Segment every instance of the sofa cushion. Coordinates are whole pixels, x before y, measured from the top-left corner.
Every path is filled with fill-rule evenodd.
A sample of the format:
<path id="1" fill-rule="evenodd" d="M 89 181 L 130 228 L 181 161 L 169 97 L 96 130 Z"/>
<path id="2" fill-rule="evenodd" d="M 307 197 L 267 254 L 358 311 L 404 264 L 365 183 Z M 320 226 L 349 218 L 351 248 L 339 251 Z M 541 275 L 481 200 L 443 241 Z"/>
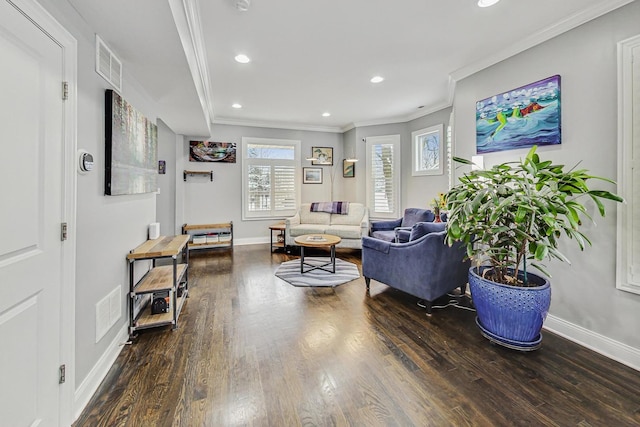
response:
<path id="1" fill-rule="evenodd" d="M 434 221 L 435 215 L 432 211 L 427 209 L 413 208 L 407 208 L 404 212 L 401 227 L 411 227 L 419 222 L 429 222 Z"/>
<path id="2" fill-rule="evenodd" d="M 396 232 L 393 230 L 381 230 L 377 231 L 373 231 L 371 234 L 371 237 L 382 240 L 390 242 L 395 242 L 396 236 Z"/>
<path id="3" fill-rule="evenodd" d="M 361 233 L 361 229 L 359 223 L 356 225 L 333 225 L 329 227 L 325 227 L 325 234 L 334 235 L 344 239 L 359 239 L 362 237 Z"/>
<path id="4" fill-rule="evenodd" d="M 419 222 L 412 227 L 411 233 L 409 241 L 415 240 L 427 234 L 434 232 L 440 232 L 446 230 L 446 223 L 440 222 L 441 223 L 429 222 Z"/>
<path id="5" fill-rule="evenodd" d="M 311 203 L 305 203 L 301 205 L 299 212 L 301 224 L 321 224 L 330 225 L 330 220 L 331 214 L 324 212 L 311 212 L 310 209 Z"/>
<path id="6" fill-rule="evenodd" d="M 336 214 L 332 214 L 330 220 L 331 225 L 359 225 L 363 218 L 365 213 L 365 208 L 363 204 L 357 203 L 349 203 L 349 210 L 348 214 L 344 215 Z"/>
<path id="7" fill-rule="evenodd" d="M 295 237 L 300 236 L 306 234 L 326 234 L 325 231 L 327 229 L 327 225 L 317 224 L 301 224 L 296 226 L 290 227 L 290 236 Z"/>

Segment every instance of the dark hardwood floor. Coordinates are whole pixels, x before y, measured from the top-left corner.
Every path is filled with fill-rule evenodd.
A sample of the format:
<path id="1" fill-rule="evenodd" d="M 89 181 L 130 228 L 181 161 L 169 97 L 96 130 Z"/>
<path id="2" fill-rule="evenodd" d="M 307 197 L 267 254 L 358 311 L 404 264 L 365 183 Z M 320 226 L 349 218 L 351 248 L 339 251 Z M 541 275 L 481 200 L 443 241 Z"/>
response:
<path id="1" fill-rule="evenodd" d="M 181 316 L 178 330 L 162 329 L 143 331 L 124 350 L 74 426 L 481 426 L 640 426 L 640 373 L 545 331 L 542 349 L 531 353 L 521 353 L 492 345 L 478 333 L 474 312 L 450 307 L 434 311 L 433 317 L 427 317 L 415 298 L 372 281 L 371 295 L 367 297 L 363 278 L 332 289 L 296 288 L 273 276 L 280 263 L 293 257 L 283 254 L 270 254 L 268 245 L 254 245 L 225 250 L 191 253 L 190 297 Z M 337 257 L 360 264 L 360 251 L 338 250 Z"/>

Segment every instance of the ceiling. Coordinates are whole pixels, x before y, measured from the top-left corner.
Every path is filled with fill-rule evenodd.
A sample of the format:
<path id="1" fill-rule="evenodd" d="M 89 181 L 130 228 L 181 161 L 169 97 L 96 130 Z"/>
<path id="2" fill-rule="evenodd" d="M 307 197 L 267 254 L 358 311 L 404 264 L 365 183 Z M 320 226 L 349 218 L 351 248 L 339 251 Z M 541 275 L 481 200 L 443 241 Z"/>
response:
<path id="1" fill-rule="evenodd" d="M 503 0 L 493 7 L 479 8 L 474 0 L 324 0 L 315 2 L 300 0 L 252 0 L 249 9 L 243 12 L 235 8 L 236 0 L 67 0 L 123 62 L 125 76 L 134 78 L 158 105 L 158 116 L 178 134 L 209 137 L 212 122 L 217 123 L 342 132 L 355 126 L 406 121 L 451 105 L 455 81 L 632 1 L 628 0 Z M 249 64 L 238 64 L 233 57 L 242 52 L 252 58 Z M 369 81 L 376 74 L 386 79 L 377 85 Z M 232 108 L 233 103 L 242 104 L 241 110 Z"/>

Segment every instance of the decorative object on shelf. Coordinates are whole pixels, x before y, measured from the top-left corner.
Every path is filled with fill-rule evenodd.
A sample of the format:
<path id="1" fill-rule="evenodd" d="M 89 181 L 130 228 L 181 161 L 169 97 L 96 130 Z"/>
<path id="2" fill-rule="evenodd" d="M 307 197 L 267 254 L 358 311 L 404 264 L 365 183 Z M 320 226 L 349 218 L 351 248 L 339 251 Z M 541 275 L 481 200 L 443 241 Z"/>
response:
<path id="1" fill-rule="evenodd" d="M 536 146 L 561 144 L 561 116 L 560 75 L 555 75 L 542 80 L 481 100 L 476 103 L 476 145 L 478 154 Z"/>
<path id="2" fill-rule="evenodd" d="M 488 170 L 473 169 L 460 178 L 460 183 L 452 188 L 446 195 L 448 214 L 447 240 L 449 244 L 460 241 L 466 246 L 467 253 L 477 264 L 469 270 L 469 281 L 472 297 L 477 309 L 478 323 L 484 336 L 496 343 L 512 348 L 527 351 L 538 348 L 541 340 L 540 331 L 550 304 L 550 291 L 532 292 L 538 288 L 546 288 L 545 279 L 529 272 L 531 266 L 545 275 L 549 276 L 544 266 L 538 262 L 547 259 L 569 260 L 558 250 L 559 238 L 563 234 L 576 241 L 581 250 L 592 243 L 579 229 L 582 222 L 581 215 L 591 219 L 579 198 L 586 196 L 594 202 L 601 216 L 605 216 L 605 207 L 602 200 L 622 202 L 622 198 L 606 190 L 591 190 L 586 183 L 591 179 L 616 184 L 611 179 L 590 175 L 586 170 L 573 168 L 568 171 L 550 161 L 541 161 L 534 145 L 523 160 L 497 164 Z M 495 285 L 497 294 L 490 294 L 485 289 L 485 281 Z M 454 158 L 458 162 L 471 165 L 469 160 Z M 482 301 L 487 296 L 491 301 Z M 515 298 L 514 293 L 522 294 Z M 476 280 L 479 275 L 483 280 Z"/>
<path id="3" fill-rule="evenodd" d="M 116 195 L 150 193 L 157 191 L 157 126 L 124 100 L 117 92 L 109 89 L 105 91 L 105 195 Z"/>
<path id="4" fill-rule="evenodd" d="M 236 143 L 226 142 L 200 141 L 190 141 L 189 146 L 189 162 L 211 162 L 232 163 L 236 163 Z"/>
<path id="5" fill-rule="evenodd" d="M 344 159 L 343 162 L 343 177 L 346 178 L 351 178 L 355 177 L 355 163 L 353 159 Z"/>
<path id="6" fill-rule="evenodd" d="M 323 180 L 322 175 L 323 177 L 323 172 L 322 168 L 303 167 L 303 184 L 322 184 Z"/>
<path id="7" fill-rule="evenodd" d="M 312 147 L 312 157 L 306 159 L 311 161 L 313 165 L 320 165 L 333 166 L 333 147 Z"/>
<path id="8" fill-rule="evenodd" d="M 213 171 L 202 171 L 184 170 L 183 173 L 183 180 L 186 181 L 188 175 L 207 175 L 210 177 L 210 181 L 213 182 Z"/>

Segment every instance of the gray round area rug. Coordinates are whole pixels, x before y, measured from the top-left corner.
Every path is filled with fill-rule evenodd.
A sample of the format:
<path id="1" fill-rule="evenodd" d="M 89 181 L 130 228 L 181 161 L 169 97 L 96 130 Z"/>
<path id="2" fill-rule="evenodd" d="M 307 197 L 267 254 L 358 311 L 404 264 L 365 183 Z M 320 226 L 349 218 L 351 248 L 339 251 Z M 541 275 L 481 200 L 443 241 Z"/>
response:
<path id="1" fill-rule="evenodd" d="M 354 280 L 360 277 L 358 267 L 352 263 L 338 259 L 336 259 L 336 272 L 333 273 L 319 269 L 316 269 L 300 274 L 300 260 L 296 259 L 282 263 L 275 272 L 276 276 L 294 286 L 305 287 L 334 287 Z M 305 257 L 305 264 L 320 265 L 327 263 L 331 260 L 327 257 Z M 310 267 L 305 265 L 305 271 Z M 331 265 L 324 268 L 331 269 Z"/>

